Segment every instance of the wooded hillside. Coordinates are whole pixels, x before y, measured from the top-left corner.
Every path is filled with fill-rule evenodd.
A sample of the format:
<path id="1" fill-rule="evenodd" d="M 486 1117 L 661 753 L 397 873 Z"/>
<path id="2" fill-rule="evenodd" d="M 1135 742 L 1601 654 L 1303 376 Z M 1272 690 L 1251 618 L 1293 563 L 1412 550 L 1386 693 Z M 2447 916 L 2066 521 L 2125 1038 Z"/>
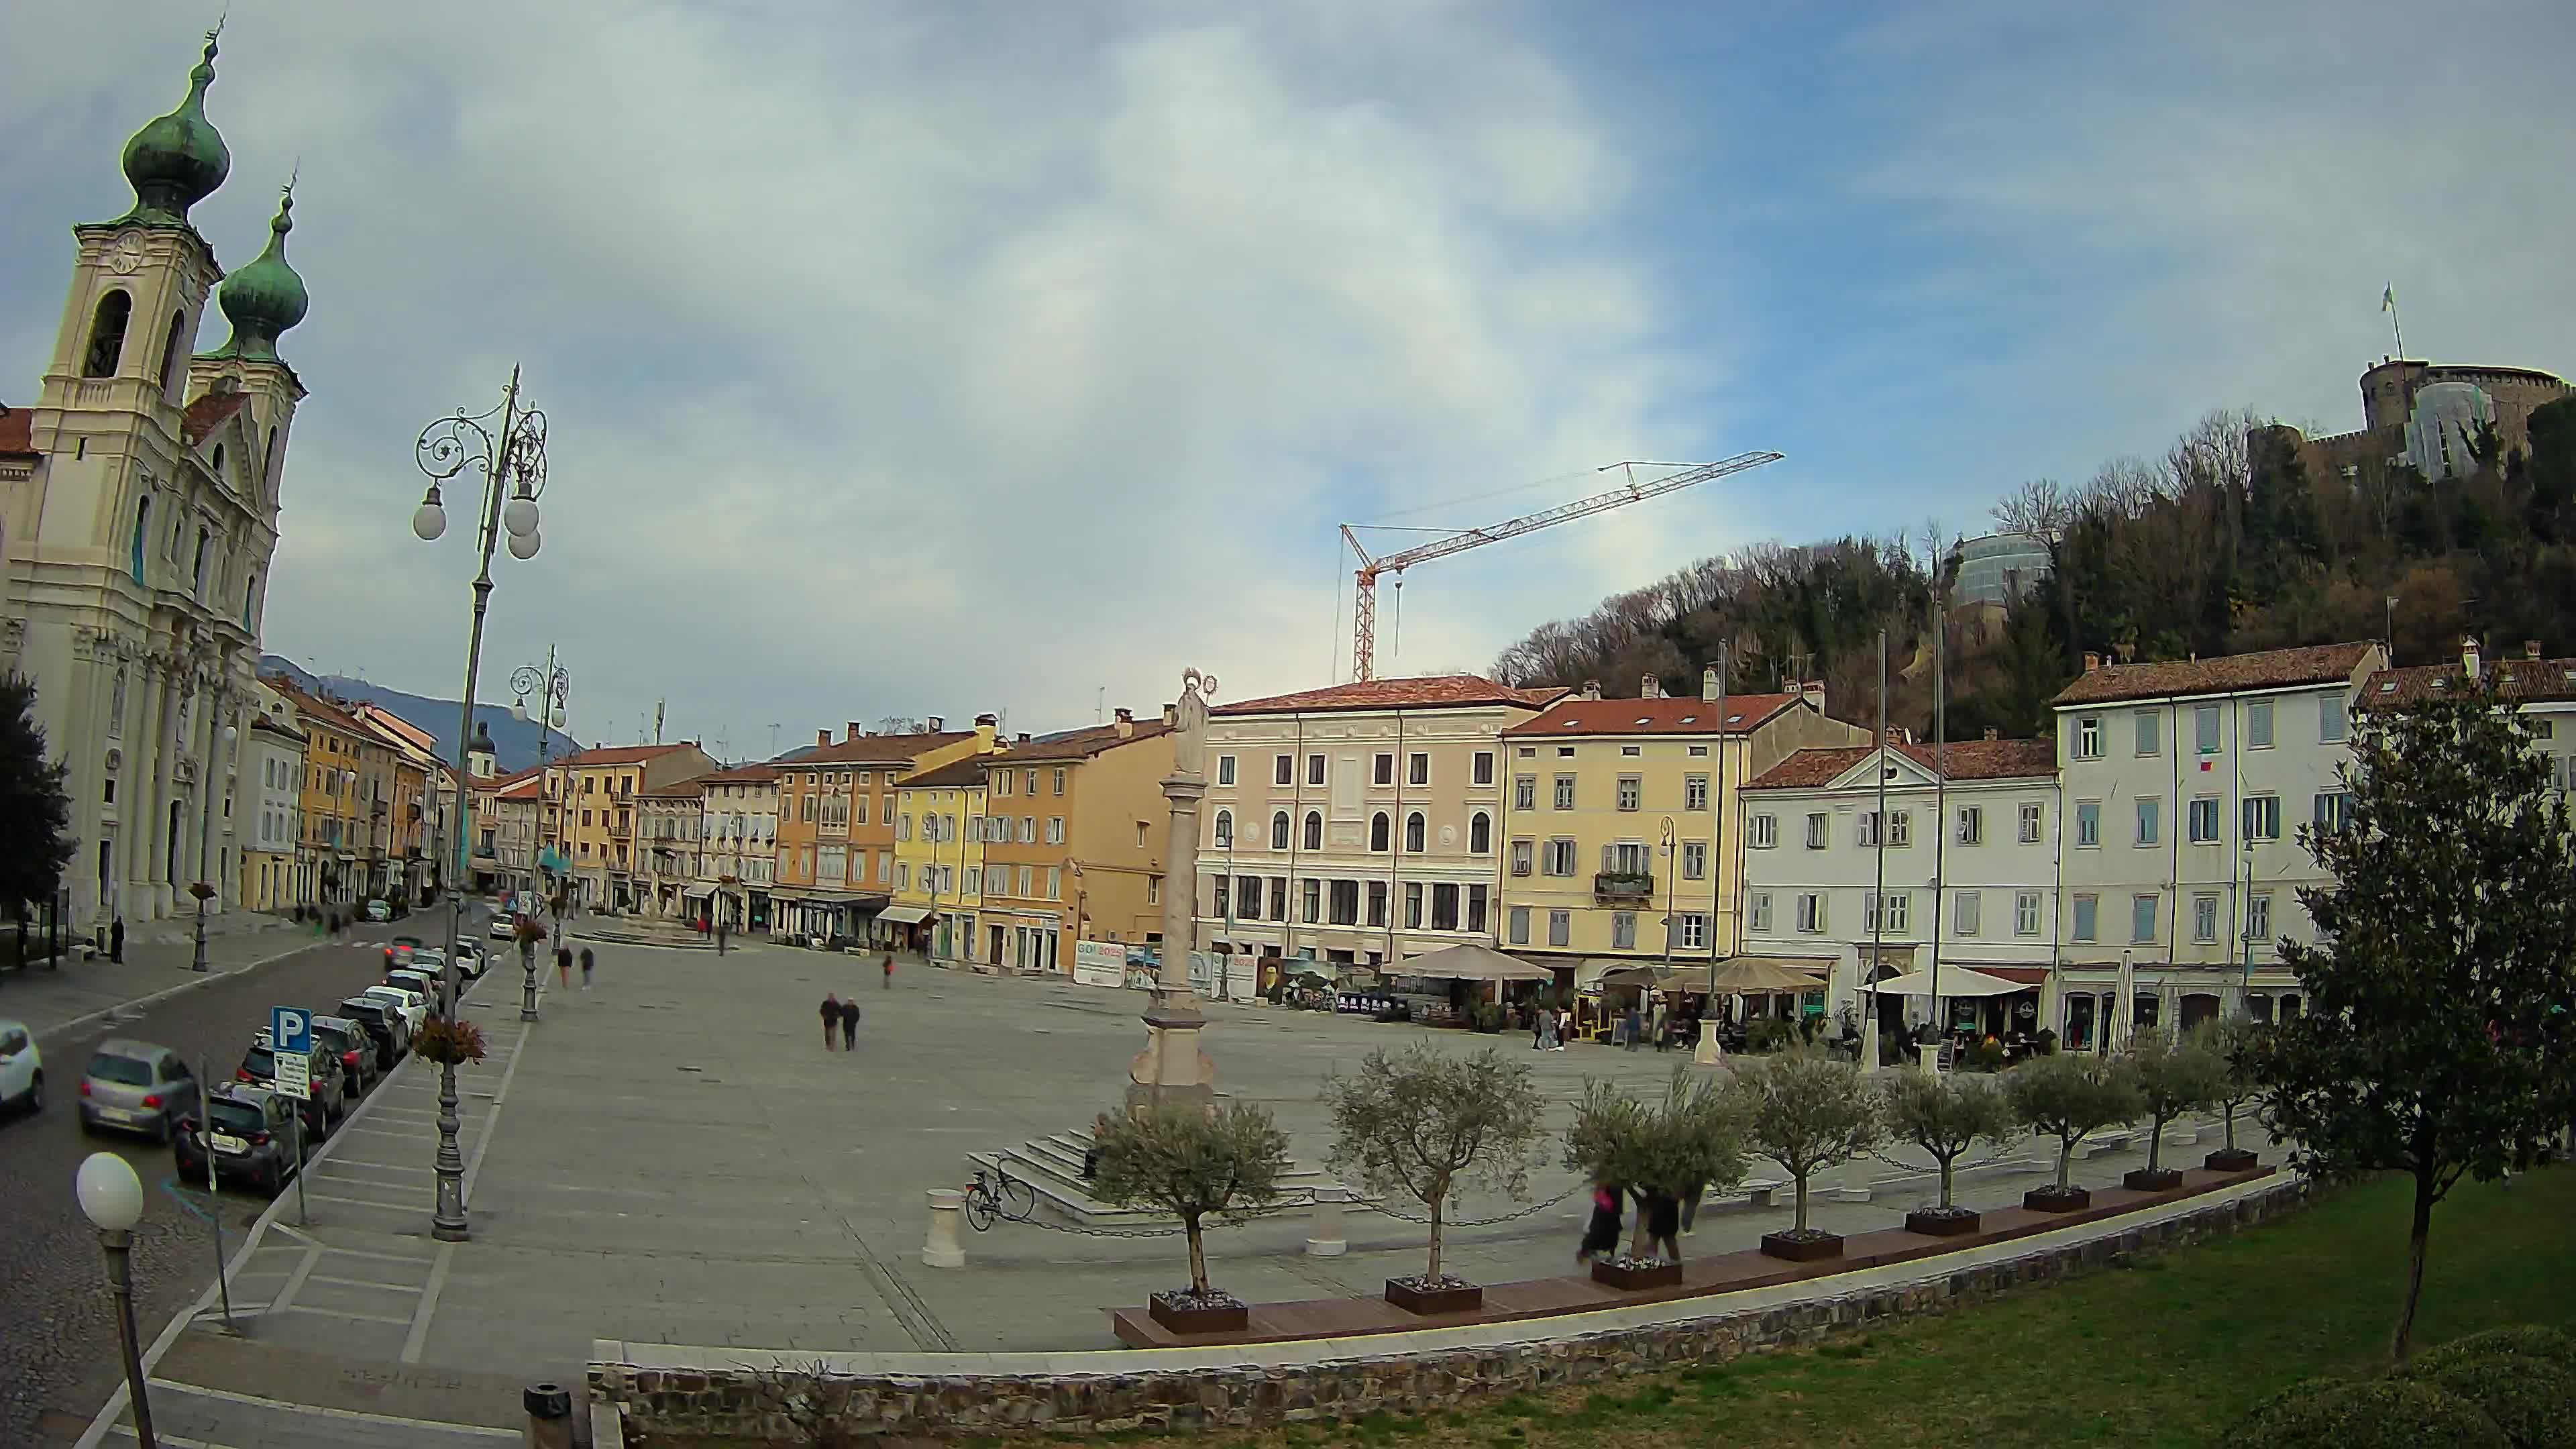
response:
<path id="1" fill-rule="evenodd" d="M 2540 407 L 2529 418 L 2530 447 L 2507 452 L 2490 433 L 2472 443 L 2478 466 L 2467 476 L 2430 482 L 2400 463 L 2353 478 L 2310 479 L 2287 435 L 2246 412 L 2211 412 L 2156 459 L 2115 459 L 2078 487 L 2043 478 L 2025 483 L 1992 507 L 1993 528 L 2029 533 L 2049 548 L 2053 574 L 2011 609 L 1950 612 L 1948 735 L 1971 739 L 1991 725 L 2009 736 L 2048 732 L 2047 700 L 2079 672 L 2084 652 L 2148 661 L 2393 635 L 2400 663 L 2454 656 L 2463 632 L 2510 653 L 2536 638 L 2554 654 L 2576 654 L 2576 397 Z M 1824 679 L 1831 713 L 1866 723 L 1876 711 L 1878 630 L 1890 635 L 1890 721 L 1929 734 L 1931 601 L 1961 535 L 1990 530 L 1895 525 L 1887 533 L 1795 546 L 1766 542 L 1705 560 L 1648 587 L 1611 597 L 1585 618 L 1544 624 L 1497 656 L 1492 676 L 1513 684 L 1602 682 L 1605 694 L 1634 695 L 1650 672 L 1675 691 L 1696 690 L 1700 669 L 1728 645 L 1732 690 L 1770 690 L 1789 678 Z"/>

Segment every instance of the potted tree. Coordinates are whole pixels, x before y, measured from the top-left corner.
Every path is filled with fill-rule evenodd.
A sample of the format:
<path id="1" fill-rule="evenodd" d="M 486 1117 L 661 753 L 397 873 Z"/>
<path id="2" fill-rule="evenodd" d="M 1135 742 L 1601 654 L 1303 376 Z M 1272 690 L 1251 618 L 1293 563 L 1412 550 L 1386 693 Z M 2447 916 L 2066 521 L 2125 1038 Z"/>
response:
<path id="1" fill-rule="evenodd" d="M 2207 1029 L 2206 1047 L 2223 1063 L 2217 1093 L 2210 1099 L 2221 1115 L 2224 1146 L 2203 1158 L 2206 1171 L 2231 1173 L 2247 1171 L 2260 1164 L 2256 1153 L 2238 1147 L 2234 1121 L 2260 1093 L 2261 1085 L 2255 1069 L 2269 1038 L 2266 1026 L 2248 1017 L 2238 1017 Z"/>
<path id="2" fill-rule="evenodd" d="M 1937 1206 L 1909 1211 L 1904 1225 L 1909 1232 L 1940 1236 L 1974 1233 L 1981 1224 L 1981 1214 L 1953 1203 L 1956 1161 L 1979 1141 L 2001 1144 L 2016 1136 L 2017 1124 L 2001 1089 L 1975 1079 L 1957 1074 L 1900 1073 L 1886 1080 L 1881 1108 L 1893 1138 L 1925 1150 L 1939 1166 L 1939 1192 Z"/>
<path id="3" fill-rule="evenodd" d="M 2070 1184 L 2071 1165 L 2077 1147 L 2093 1133 L 2109 1125 L 2135 1119 L 2142 1106 L 2124 1060 L 2078 1053 L 2043 1056 L 2014 1069 L 2005 1079 L 2005 1092 L 2017 1121 L 2059 1141 L 2056 1177 L 2052 1185 L 2024 1193 L 2024 1206 L 2034 1211 L 2066 1213 L 2090 1206 L 2090 1192 Z"/>
<path id="4" fill-rule="evenodd" d="M 2180 1185 L 2182 1172 L 2161 1166 L 2164 1129 L 2185 1112 L 2210 1102 L 2224 1088 L 2225 1062 L 2197 1036 L 2184 1037 L 2160 1031 L 2138 1042 L 2128 1054 L 2127 1069 L 2138 1093 L 2140 1111 L 2150 1125 L 2147 1165 L 2124 1174 L 2123 1186 L 2134 1191 L 2165 1191 Z"/>
<path id="5" fill-rule="evenodd" d="M 1408 1197 L 1425 1205 L 1429 1215 L 1429 1250 L 1423 1274 L 1385 1280 L 1385 1299 L 1413 1313 L 1469 1311 L 1481 1305 L 1482 1288 L 1442 1271 L 1444 1213 L 1462 1188 L 1473 1184 L 1517 1195 L 1524 1193 L 1535 1147 L 1541 1135 L 1543 1103 L 1529 1070 L 1488 1047 L 1470 1055 L 1449 1055 L 1424 1043 L 1397 1054 L 1373 1050 L 1353 1075 L 1327 1077 L 1323 1093 L 1336 1133 L 1330 1161 L 1337 1172 L 1371 1192 Z"/>
<path id="6" fill-rule="evenodd" d="M 1764 1235 L 1759 1244 L 1763 1253 L 1796 1262 L 1841 1256 L 1841 1236 L 1809 1225 L 1811 1180 L 1815 1173 L 1845 1163 L 1877 1147 L 1886 1137 L 1877 1098 L 1857 1064 L 1836 1061 L 1810 1047 L 1793 1046 L 1771 1056 L 1740 1058 L 1728 1089 L 1731 1109 L 1743 1126 L 1745 1143 L 1752 1153 L 1775 1163 L 1793 1179 L 1795 1194 L 1794 1228 Z"/>
<path id="7" fill-rule="evenodd" d="M 1287 1142 L 1266 1107 L 1232 1102 L 1213 1111 L 1190 1105 L 1143 1106 L 1130 1113 L 1100 1116 L 1094 1127 L 1089 1191 L 1101 1200 L 1122 1206 L 1158 1208 L 1180 1220 L 1187 1240 L 1191 1280 L 1188 1289 L 1152 1293 L 1148 1307 L 1154 1320 L 1178 1334 L 1241 1331 L 1249 1322 L 1244 1301 L 1209 1285 L 1202 1231 L 1209 1222 L 1236 1219 L 1271 1205 L 1278 1198 L 1278 1181 L 1288 1166 Z"/>
<path id="8" fill-rule="evenodd" d="M 1742 1178 L 1745 1159 L 1740 1129 L 1720 1081 L 1676 1067 L 1660 1105 L 1650 1107 L 1607 1083 L 1587 1081 L 1585 1097 L 1565 1136 L 1565 1165 L 1598 1184 L 1690 1202 L 1709 1189 L 1731 1190 Z M 1682 1264 L 1636 1251 L 1590 1265 L 1594 1280 L 1623 1290 L 1678 1285 L 1682 1280 Z M 1636 1236 L 1643 1240 L 1645 1224 L 1641 1213 Z"/>

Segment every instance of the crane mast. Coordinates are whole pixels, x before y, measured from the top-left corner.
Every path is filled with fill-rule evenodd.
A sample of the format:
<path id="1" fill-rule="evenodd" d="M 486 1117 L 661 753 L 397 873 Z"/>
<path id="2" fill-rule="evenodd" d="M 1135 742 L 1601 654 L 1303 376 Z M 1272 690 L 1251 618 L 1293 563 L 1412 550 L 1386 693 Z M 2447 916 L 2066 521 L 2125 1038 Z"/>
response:
<path id="1" fill-rule="evenodd" d="M 1382 575 L 1399 573 L 1412 566 L 1672 492 L 1781 459 L 1785 455 L 1774 451 L 1757 451 L 1706 464 L 1672 464 L 1630 461 L 1611 464 L 1596 471 L 1625 470 L 1630 480 L 1617 488 L 1493 525 L 1465 530 L 1387 555 L 1372 558 L 1350 524 L 1341 525 L 1341 533 L 1360 563 L 1355 571 L 1354 638 L 1354 679 L 1364 681 L 1374 678 L 1374 642 L 1377 582 Z M 1634 480 L 1634 468 L 1669 468 L 1677 470 L 1641 483 Z"/>

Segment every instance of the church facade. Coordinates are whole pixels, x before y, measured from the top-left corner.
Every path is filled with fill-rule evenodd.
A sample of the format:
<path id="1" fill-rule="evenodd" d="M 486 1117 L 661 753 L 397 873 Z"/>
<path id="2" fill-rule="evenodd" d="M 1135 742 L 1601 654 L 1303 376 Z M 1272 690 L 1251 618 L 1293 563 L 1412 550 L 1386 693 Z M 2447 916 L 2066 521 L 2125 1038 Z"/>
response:
<path id="1" fill-rule="evenodd" d="M 135 204 L 116 220 L 75 226 L 71 278 L 56 341 L 33 405 L 0 408 L 0 667 L 32 679 L 49 750 L 66 765 L 78 855 L 65 873 L 66 921 L 98 928 L 193 913 L 192 882 L 215 888 L 214 906 L 241 899 L 241 849 L 256 828 L 256 783 L 243 776 L 266 582 L 274 550 L 284 459 L 303 385 L 277 349 L 278 338 L 305 316 L 307 292 L 285 257 L 293 195 L 283 196 L 262 255 L 229 276 L 187 214 L 229 174 L 230 155 L 204 109 L 217 49 L 211 35 L 180 107 L 137 131 L 121 155 Z M 209 302 L 223 311 L 231 336 L 212 351 L 195 350 Z"/>

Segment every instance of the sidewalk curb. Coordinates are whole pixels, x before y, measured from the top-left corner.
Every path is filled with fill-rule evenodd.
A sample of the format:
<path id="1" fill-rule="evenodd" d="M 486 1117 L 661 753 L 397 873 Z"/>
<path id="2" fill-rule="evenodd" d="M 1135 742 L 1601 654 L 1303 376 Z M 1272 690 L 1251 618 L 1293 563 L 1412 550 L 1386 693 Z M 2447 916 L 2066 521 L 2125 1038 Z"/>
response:
<path id="1" fill-rule="evenodd" d="M 38 1043 L 79 1031 L 98 1021 L 118 1013 L 152 1006 L 190 991 L 233 976 L 246 973 L 330 943 L 326 940 L 295 947 L 228 968 L 210 970 L 202 975 L 190 971 L 189 980 L 79 1016 L 37 1033 Z"/>

